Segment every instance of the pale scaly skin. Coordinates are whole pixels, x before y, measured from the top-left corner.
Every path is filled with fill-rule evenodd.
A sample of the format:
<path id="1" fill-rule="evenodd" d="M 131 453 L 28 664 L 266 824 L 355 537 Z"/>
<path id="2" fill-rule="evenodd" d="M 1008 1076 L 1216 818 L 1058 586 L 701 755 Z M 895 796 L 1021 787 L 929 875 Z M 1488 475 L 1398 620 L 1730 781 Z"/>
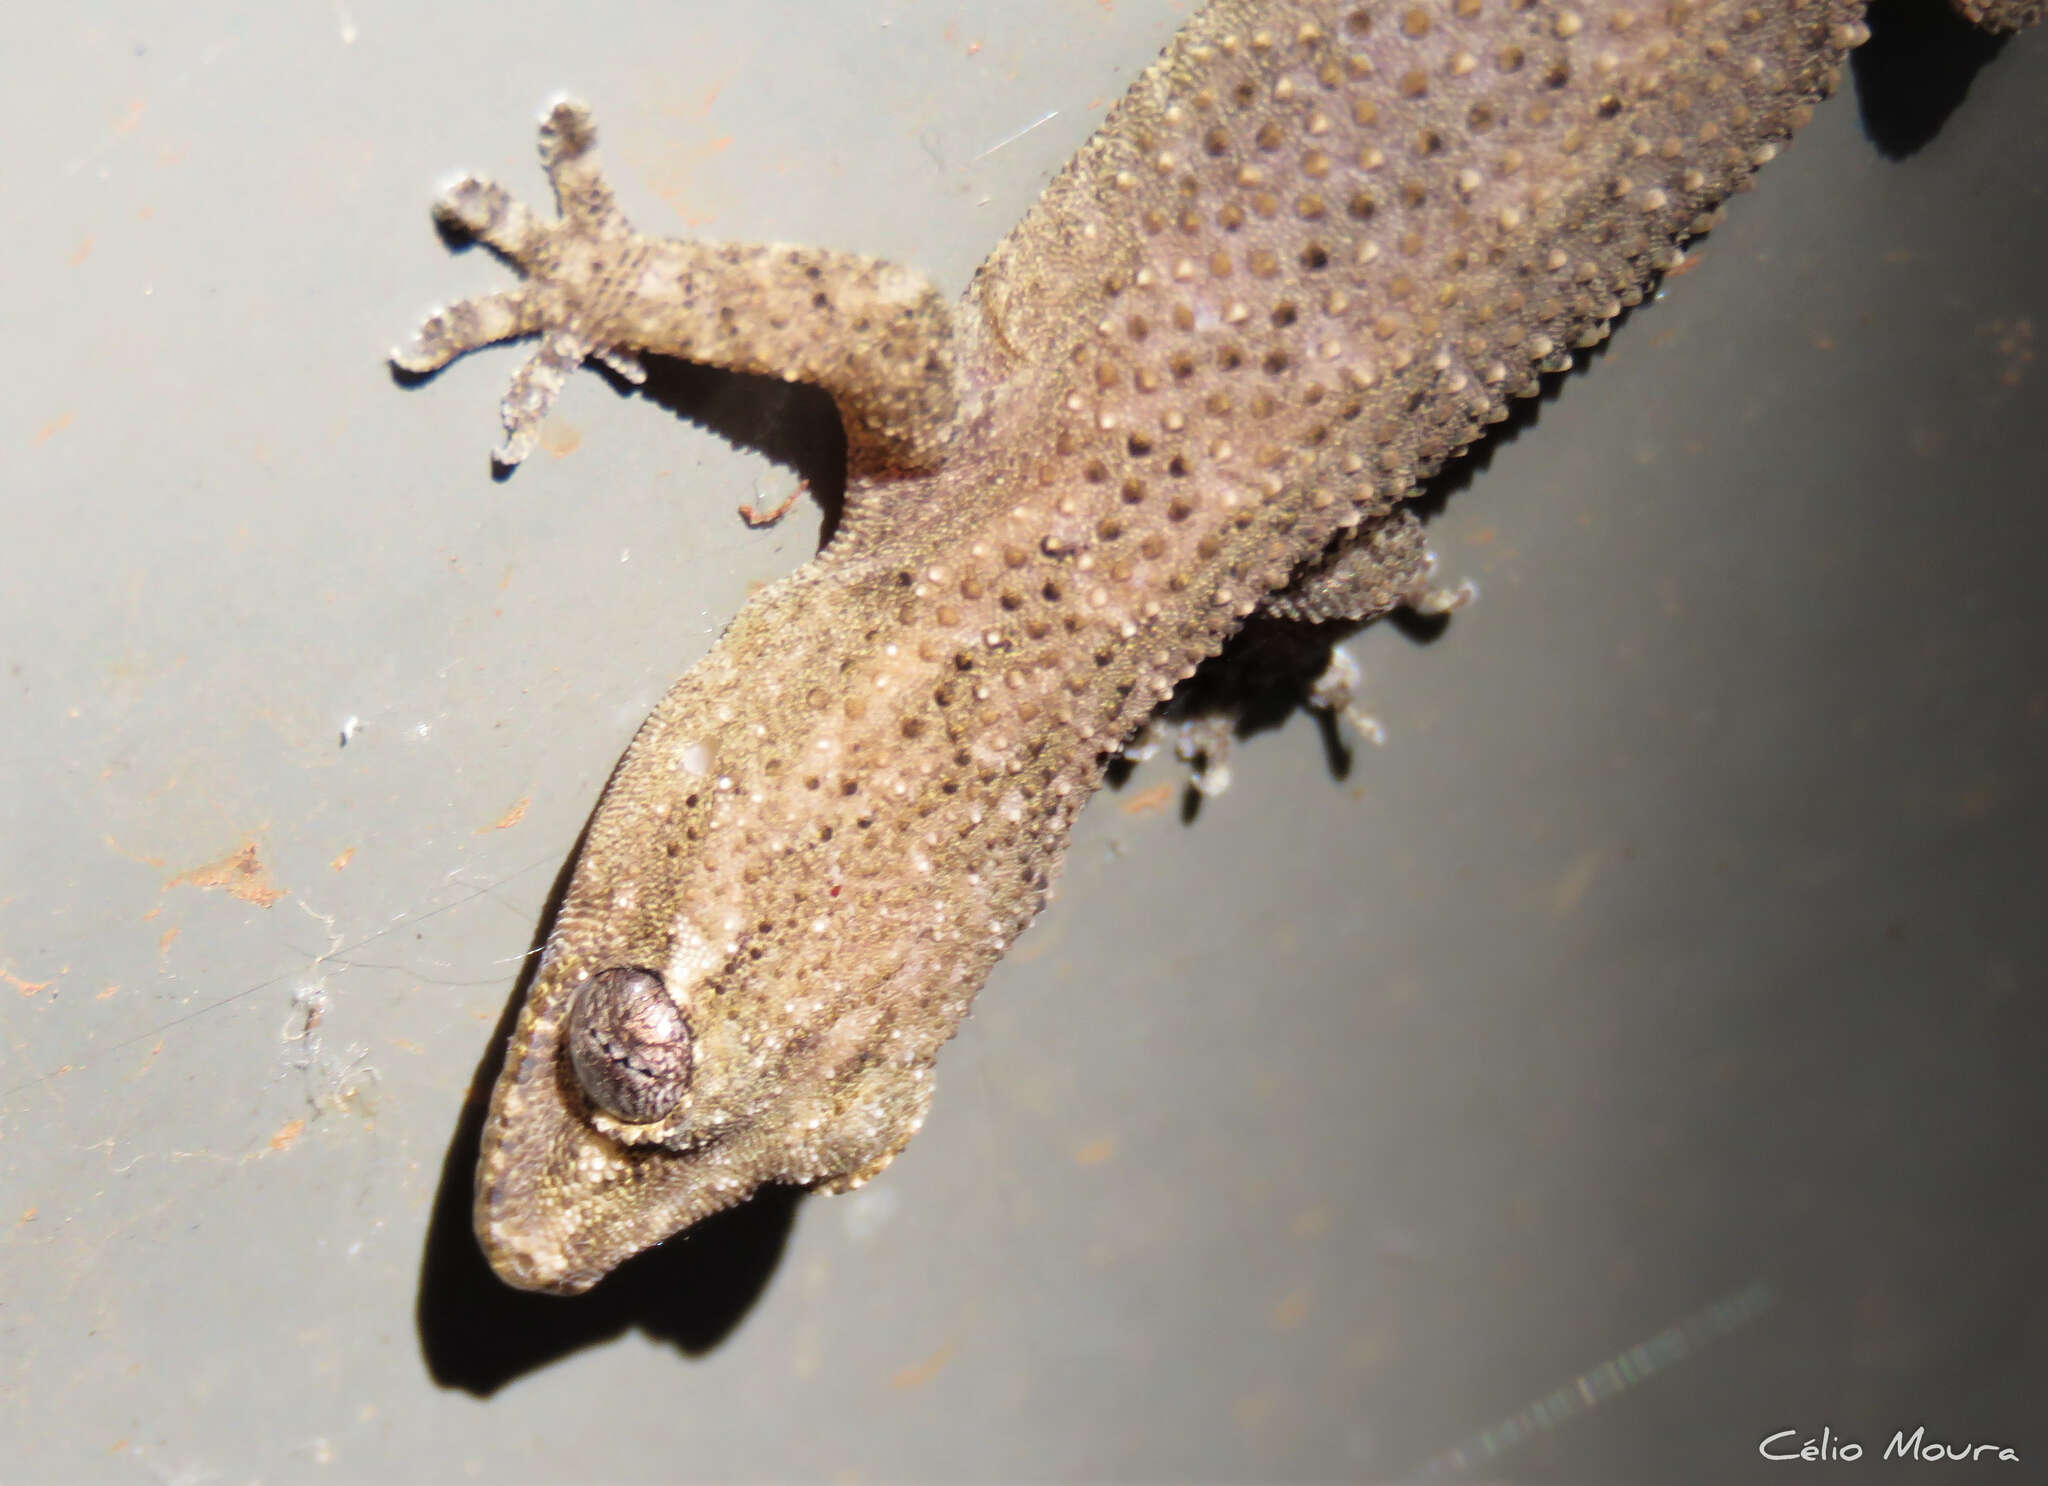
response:
<path id="1" fill-rule="evenodd" d="M 820 250 L 650 241 L 630 233 L 595 167 L 588 114 L 561 104 L 542 131 L 562 218 L 540 223 L 493 185 L 465 181 L 441 208 L 524 270 L 522 285 L 434 316 L 397 360 L 417 370 L 514 334 L 544 337 L 506 402 L 507 460 L 517 460 L 561 379 L 585 356 L 673 355 L 825 385 L 846 419 L 851 462 L 846 522 L 817 559 L 756 597 L 646 721 L 606 789 L 519 1020 L 484 1132 L 475 1217 L 485 1253 L 509 1284 L 567 1293 L 768 1181 L 852 1187 L 884 1168 L 926 1118 L 933 1062 L 993 965 L 1048 900 L 1072 822 L 1121 742 L 1252 611 L 1291 586 L 1295 613 L 1366 616 L 1399 604 L 1441 606 L 1418 529 L 1397 503 L 1632 304 L 1834 86 L 1845 53 L 1866 35 L 1850 0 L 1414 0 L 1361 4 L 1218 0 L 1189 23 L 951 307 L 908 270 Z"/>

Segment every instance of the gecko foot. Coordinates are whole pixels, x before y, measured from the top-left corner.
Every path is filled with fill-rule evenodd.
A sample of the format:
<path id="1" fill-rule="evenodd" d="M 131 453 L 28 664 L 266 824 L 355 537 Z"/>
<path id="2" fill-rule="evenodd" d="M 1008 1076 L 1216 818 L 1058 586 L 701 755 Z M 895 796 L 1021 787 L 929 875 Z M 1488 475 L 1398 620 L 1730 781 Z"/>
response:
<path id="1" fill-rule="evenodd" d="M 1375 746 L 1384 746 L 1387 732 L 1379 719 L 1358 707 L 1358 697 L 1363 683 L 1363 670 L 1344 644 L 1331 645 L 1327 666 L 1311 685 L 1305 700 L 1309 708 L 1335 719 L 1340 717 L 1350 723 L 1363 740 Z"/>
<path id="2" fill-rule="evenodd" d="M 517 466 L 533 448 L 539 427 L 571 371 L 594 355 L 631 383 L 644 382 L 645 370 L 624 348 L 607 343 L 597 330 L 608 319 L 604 286 L 629 276 L 639 254 L 639 241 L 617 206 L 595 158 L 595 126 L 585 105 L 565 98 L 552 107 L 540 126 L 540 156 L 557 199 L 558 220 L 545 223 L 495 182 L 468 175 L 447 188 L 435 204 L 436 215 L 447 225 L 486 244 L 526 277 L 516 288 L 468 299 L 428 315 L 410 341 L 391 352 L 392 363 L 411 373 L 430 373 L 465 352 L 508 339 L 541 335 L 541 345 L 513 377 L 501 409 L 506 436 L 492 456 L 501 467 Z"/>

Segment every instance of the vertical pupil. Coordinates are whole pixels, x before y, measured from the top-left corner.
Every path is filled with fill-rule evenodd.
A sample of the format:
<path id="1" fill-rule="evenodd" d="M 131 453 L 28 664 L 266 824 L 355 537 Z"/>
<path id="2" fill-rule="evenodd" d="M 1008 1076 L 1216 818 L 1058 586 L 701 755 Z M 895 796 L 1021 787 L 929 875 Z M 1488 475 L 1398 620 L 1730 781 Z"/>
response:
<path id="1" fill-rule="evenodd" d="M 593 1104 L 630 1123 L 649 1123 L 670 1114 L 688 1089 L 692 1069 L 690 1025 L 657 972 L 643 968 L 613 967 L 593 976 L 578 989 L 569 1017 L 567 1042 L 578 1085 Z"/>

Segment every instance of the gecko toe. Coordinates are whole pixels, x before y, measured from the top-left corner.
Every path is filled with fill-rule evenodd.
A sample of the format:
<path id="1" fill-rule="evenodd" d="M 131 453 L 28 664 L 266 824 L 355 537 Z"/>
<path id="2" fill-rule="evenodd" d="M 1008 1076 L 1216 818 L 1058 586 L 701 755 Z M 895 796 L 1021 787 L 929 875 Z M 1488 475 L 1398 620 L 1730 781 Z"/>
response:
<path id="1" fill-rule="evenodd" d="M 566 381 L 592 349 L 590 343 L 574 331 L 556 330 L 547 335 L 533 354 L 515 374 L 500 408 L 506 437 L 493 452 L 494 463 L 506 469 L 517 465 L 532 451 L 539 427 Z"/>
<path id="2" fill-rule="evenodd" d="M 630 384 L 640 386 L 646 382 L 647 372 L 643 363 L 636 357 L 625 350 L 614 347 L 598 347 L 593 353 L 607 368 Z"/>
<path id="3" fill-rule="evenodd" d="M 587 104 L 575 98 L 562 97 L 551 105 L 540 126 L 540 154 L 543 165 L 551 172 L 561 165 L 593 150 L 596 142 L 596 130 L 592 113 Z"/>
<path id="4" fill-rule="evenodd" d="M 529 270 L 545 245 L 549 230 L 525 206 L 492 180 L 467 175 L 446 188 L 435 203 L 435 214 L 443 223 L 486 244 L 523 270 Z"/>
<path id="5" fill-rule="evenodd" d="M 539 298 L 528 286 L 524 285 L 462 301 L 428 315 L 409 341 L 393 349 L 390 360 L 405 372 L 423 374 L 435 371 L 465 352 L 497 342 L 536 333 L 542 326 Z"/>
<path id="6" fill-rule="evenodd" d="M 563 223 L 576 231 L 606 235 L 630 231 L 599 166 L 596 150 L 596 127 L 588 107 L 576 99 L 563 99 L 552 105 L 539 130 L 539 156 L 554 189 Z"/>

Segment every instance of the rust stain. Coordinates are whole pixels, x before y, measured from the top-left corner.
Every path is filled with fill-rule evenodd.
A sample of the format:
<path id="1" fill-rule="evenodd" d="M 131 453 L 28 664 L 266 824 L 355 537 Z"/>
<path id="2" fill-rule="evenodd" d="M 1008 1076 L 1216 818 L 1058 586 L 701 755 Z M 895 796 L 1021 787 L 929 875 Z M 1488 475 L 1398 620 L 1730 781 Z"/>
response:
<path id="1" fill-rule="evenodd" d="M 583 437 L 580 429 L 559 419 L 550 419 L 543 422 L 538 434 L 539 445 L 545 452 L 557 457 L 564 457 L 579 448 Z"/>
<path id="2" fill-rule="evenodd" d="M 159 956 L 167 953 L 171 945 L 181 932 L 181 928 L 174 926 L 164 932 L 159 941 Z"/>
<path id="3" fill-rule="evenodd" d="M 40 981 L 28 981 L 4 970 L 0 970 L 0 980 L 12 986 L 24 997 L 30 997 L 48 988 L 56 983 L 56 978 Z"/>
<path id="4" fill-rule="evenodd" d="M 1160 783 L 1138 792 L 1122 803 L 1119 808 L 1122 814 L 1133 817 L 1157 812 L 1167 807 L 1174 797 L 1174 786 L 1168 783 Z"/>
<path id="5" fill-rule="evenodd" d="M 304 1119 L 294 1119 L 287 1122 L 272 1135 L 269 1142 L 270 1149 L 274 1151 L 284 1151 L 289 1149 L 304 1131 L 306 1123 Z"/>
<path id="6" fill-rule="evenodd" d="M 503 816 L 490 825 L 477 828 L 474 834 L 481 835 L 488 832 L 508 829 L 517 824 L 522 820 L 532 800 L 530 793 L 516 802 Z"/>
<path id="7" fill-rule="evenodd" d="M 104 844 L 109 850 L 130 860 L 155 869 L 162 869 L 167 865 L 162 858 L 149 856 L 121 845 L 109 834 L 105 834 L 102 839 Z M 144 918 L 150 917 L 160 910 L 152 909 Z"/>
<path id="8" fill-rule="evenodd" d="M 1271 1422 L 1279 1406 L 1279 1399 L 1273 1388 L 1267 1387 L 1242 1394 L 1232 1402 L 1232 1413 L 1238 1425 L 1248 1432 L 1261 1430 Z"/>
<path id="9" fill-rule="evenodd" d="M 40 445 L 47 442 L 72 424 L 76 415 L 74 411 L 68 411 L 49 420 L 39 428 L 33 436 L 33 443 Z"/>
<path id="10" fill-rule="evenodd" d="M 1075 1164 L 1086 1167 L 1100 1165 L 1110 1160 L 1115 1154 L 1115 1141 L 1108 1137 L 1099 1137 L 1085 1143 L 1074 1152 Z"/>
<path id="11" fill-rule="evenodd" d="M 1982 327 L 1982 332 L 1992 338 L 1995 348 L 2003 361 L 1999 379 L 2004 386 L 2015 387 L 2021 385 L 2034 358 L 2034 325 L 2030 318 L 2023 316 L 2013 321 L 1995 320 Z"/>
<path id="12" fill-rule="evenodd" d="M 172 878 L 165 884 L 165 888 L 187 885 L 204 889 L 225 888 L 233 897 L 267 908 L 286 895 L 288 891 L 273 885 L 259 857 L 254 839 L 246 839 L 239 848 L 217 861 L 197 867 Z"/>
<path id="13" fill-rule="evenodd" d="M 119 992 L 120 988 L 119 983 L 110 983 L 95 995 L 95 999 L 102 1001 L 109 999 Z"/>
<path id="14" fill-rule="evenodd" d="M 94 237 L 90 234 L 86 234 L 80 240 L 73 252 L 66 257 L 67 266 L 76 267 L 82 265 L 89 257 L 94 245 Z"/>
<path id="15" fill-rule="evenodd" d="M 808 488 L 808 478 L 800 479 L 784 500 L 771 510 L 765 510 L 749 502 L 737 506 L 737 513 L 745 524 L 756 529 L 773 526 L 791 509 L 797 500 Z"/>
<path id="16" fill-rule="evenodd" d="M 890 1376 L 890 1386 L 899 1389 L 909 1389 L 924 1386 L 933 1380 L 950 1362 L 957 1351 L 957 1343 L 948 1341 L 923 1360 L 900 1369 Z"/>
<path id="17" fill-rule="evenodd" d="M 350 847 L 338 854 L 329 864 L 331 870 L 338 871 L 345 869 L 350 863 L 356 852 L 356 848 Z"/>
<path id="18" fill-rule="evenodd" d="M 1289 1228 L 1293 1236 L 1300 1239 L 1320 1238 L 1328 1232 L 1332 1225 L 1332 1216 L 1327 1208 L 1319 1206 L 1305 1209 L 1295 1215 Z"/>
<path id="19" fill-rule="evenodd" d="M 113 132 L 125 134 L 133 131 L 139 124 L 146 109 L 146 100 L 137 98 L 130 101 L 123 112 L 110 126 Z"/>
<path id="20" fill-rule="evenodd" d="M 1310 1309 L 1310 1293 L 1305 1287 L 1291 1292 L 1274 1306 L 1271 1316 L 1271 1323 L 1274 1329 L 1285 1331 L 1298 1328 L 1307 1317 Z"/>
<path id="21" fill-rule="evenodd" d="M 25 1226 L 37 1220 L 39 1209 L 35 1207 L 30 1207 L 23 1212 L 17 1221 L 17 1227 Z"/>
<path id="22" fill-rule="evenodd" d="M 1595 846 L 1582 852 L 1552 887 L 1552 911 L 1559 917 L 1566 917 L 1578 908 L 1595 879 L 1606 862 L 1607 852 L 1603 847 Z"/>

